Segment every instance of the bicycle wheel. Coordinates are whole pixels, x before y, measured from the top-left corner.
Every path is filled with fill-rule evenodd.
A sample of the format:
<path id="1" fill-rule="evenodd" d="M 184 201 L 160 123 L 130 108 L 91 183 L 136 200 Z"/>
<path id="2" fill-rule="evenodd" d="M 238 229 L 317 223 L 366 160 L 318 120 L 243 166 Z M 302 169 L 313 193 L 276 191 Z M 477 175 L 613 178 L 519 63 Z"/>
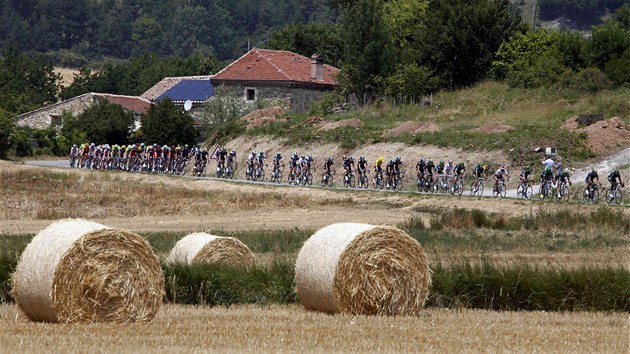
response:
<path id="1" fill-rule="evenodd" d="M 562 197 L 562 199 L 567 202 L 569 201 L 569 199 L 570 195 L 568 186 L 564 185 L 562 188 L 562 193 L 561 191 Z"/>
<path id="2" fill-rule="evenodd" d="M 476 186 L 476 181 L 474 181 L 471 183 L 470 190 L 471 196 L 475 196 L 477 194 L 478 188 Z"/>
<path id="3" fill-rule="evenodd" d="M 507 189 L 505 185 L 506 184 L 501 184 L 500 189 L 500 194 L 502 198 L 505 198 L 506 197 Z"/>
<path id="4" fill-rule="evenodd" d="M 463 182 L 461 181 L 457 183 L 457 187 L 456 185 L 458 195 L 461 196 L 463 193 Z"/>
<path id="5" fill-rule="evenodd" d="M 355 188 L 356 186 L 356 180 L 354 175 L 351 175 L 349 179 L 349 183 L 351 187 L 351 188 Z"/>
<path id="6" fill-rule="evenodd" d="M 532 198 L 533 194 L 533 187 L 529 185 L 525 188 L 525 198 L 529 200 Z"/>
<path id="7" fill-rule="evenodd" d="M 517 198 L 525 198 L 525 189 L 522 183 L 517 187 Z"/>
<path id="8" fill-rule="evenodd" d="M 483 181 L 480 181 L 479 185 L 478 186 L 478 195 L 481 197 L 483 194 L 484 189 L 484 185 Z"/>
<path id="9" fill-rule="evenodd" d="M 246 169 L 246 180 L 250 180 L 252 177 L 251 168 L 248 167 L 247 171 Z"/>
<path id="10" fill-rule="evenodd" d="M 622 200 L 622 194 L 620 190 L 618 189 L 616 189 L 613 193 L 613 197 L 616 204 L 621 204 Z"/>
<path id="11" fill-rule="evenodd" d="M 592 198 L 591 198 L 593 203 L 596 204 L 598 202 L 599 198 L 599 194 L 598 189 L 593 189 L 592 194 Z"/>
<path id="12" fill-rule="evenodd" d="M 283 172 L 279 170 L 277 173 L 276 177 L 277 181 L 277 183 L 281 184 L 283 177 Z"/>
<path id="13" fill-rule="evenodd" d="M 423 187 L 424 181 L 422 179 L 418 179 L 417 186 L 419 192 L 422 192 L 423 191 Z"/>
<path id="14" fill-rule="evenodd" d="M 493 191 L 492 193 L 495 198 L 499 196 L 501 191 L 500 188 L 500 186 L 496 187 L 493 187 Z"/>
<path id="15" fill-rule="evenodd" d="M 591 198 L 590 197 L 589 190 L 587 187 L 587 190 L 586 188 L 582 194 L 585 202 L 589 203 Z"/>

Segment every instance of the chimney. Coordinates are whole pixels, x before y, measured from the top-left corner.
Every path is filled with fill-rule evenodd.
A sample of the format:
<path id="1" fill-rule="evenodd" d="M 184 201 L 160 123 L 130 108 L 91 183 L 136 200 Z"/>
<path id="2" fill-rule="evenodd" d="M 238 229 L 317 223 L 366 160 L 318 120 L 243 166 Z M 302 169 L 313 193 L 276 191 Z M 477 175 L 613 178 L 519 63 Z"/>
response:
<path id="1" fill-rule="evenodd" d="M 319 81 L 323 81 L 323 70 L 324 60 L 316 54 L 315 54 L 311 56 L 311 79 L 313 79 Z"/>

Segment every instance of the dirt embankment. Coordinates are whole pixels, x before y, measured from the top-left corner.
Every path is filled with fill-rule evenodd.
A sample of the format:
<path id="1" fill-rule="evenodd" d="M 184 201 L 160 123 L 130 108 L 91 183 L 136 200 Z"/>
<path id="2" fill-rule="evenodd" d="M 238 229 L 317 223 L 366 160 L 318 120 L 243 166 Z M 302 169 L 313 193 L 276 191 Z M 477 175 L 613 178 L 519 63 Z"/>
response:
<path id="1" fill-rule="evenodd" d="M 433 146 L 409 146 L 403 143 L 381 143 L 359 146 L 354 149 L 343 149 L 336 145 L 327 143 L 323 144 L 316 141 L 299 146 L 289 146 L 279 140 L 267 137 L 239 137 L 225 144 L 228 149 L 236 149 L 238 154 L 237 161 L 241 167 L 245 166 L 245 158 L 252 151 L 265 150 L 269 163 L 277 151 L 283 155 L 283 160 L 286 164 L 294 151 L 300 154 L 313 154 L 318 170 L 326 157 L 333 156 L 337 170 L 341 169 L 340 165 L 342 155 L 353 156 L 357 159 L 364 155 L 371 167 L 379 156 L 387 159 L 392 159 L 400 156 L 407 170 L 413 171 L 417 162 L 420 158 L 431 159 L 435 162 L 452 160 L 456 163 L 462 161 L 468 166 L 484 161 L 500 164 L 509 164 L 509 157 L 503 151 L 472 151 L 460 149 L 444 148 Z M 239 168 L 237 172 L 237 178 L 244 179 L 244 168 Z M 215 168 L 215 161 L 210 165 Z"/>
<path id="2" fill-rule="evenodd" d="M 623 121 L 617 117 L 599 121 L 585 127 L 580 128 L 578 122 L 578 117 L 574 116 L 566 120 L 561 127 L 568 130 L 587 134 L 587 143 L 591 150 L 600 155 L 604 155 L 612 153 L 630 145 L 630 131 Z"/>

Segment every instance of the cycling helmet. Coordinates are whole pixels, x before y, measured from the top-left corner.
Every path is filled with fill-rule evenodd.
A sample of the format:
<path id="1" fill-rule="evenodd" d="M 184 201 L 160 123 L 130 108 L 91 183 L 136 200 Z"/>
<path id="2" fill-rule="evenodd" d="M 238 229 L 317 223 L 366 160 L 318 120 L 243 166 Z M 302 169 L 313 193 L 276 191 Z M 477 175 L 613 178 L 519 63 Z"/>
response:
<path id="1" fill-rule="evenodd" d="M 276 157 L 281 157 L 281 153 L 279 152 L 277 152 L 276 155 Z"/>
<path id="2" fill-rule="evenodd" d="M 307 157 L 308 160 L 312 160 L 313 158 L 311 154 L 308 154 Z"/>
<path id="3" fill-rule="evenodd" d="M 422 164 L 425 162 L 423 158 L 421 158 L 419 162 Z"/>
<path id="4" fill-rule="evenodd" d="M 334 160 L 332 156 L 329 156 L 328 159 L 329 161 L 333 162 Z"/>
<path id="5" fill-rule="evenodd" d="M 90 146 L 95 146 L 95 143 L 91 143 Z"/>
<path id="6" fill-rule="evenodd" d="M 433 162 L 431 158 L 430 160 L 429 158 L 428 163 L 431 163 L 432 165 Z"/>
<path id="7" fill-rule="evenodd" d="M 448 160 L 448 163 L 451 164 L 454 162 L 452 160 Z"/>
<path id="8" fill-rule="evenodd" d="M 232 149 L 231 153 L 235 155 L 236 154 L 236 150 L 234 149 Z"/>
<path id="9" fill-rule="evenodd" d="M 189 147 L 188 144 L 185 144 L 184 147 L 187 148 Z"/>
<path id="10" fill-rule="evenodd" d="M 126 148 L 126 145 L 122 145 L 121 148 L 124 149 Z"/>
<path id="11" fill-rule="evenodd" d="M 443 159 L 442 161 L 441 159 L 439 162 L 439 165 L 443 165 L 444 163 Z"/>
<path id="12" fill-rule="evenodd" d="M 73 144 L 73 147 L 77 147 L 77 145 L 75 144 Z"/>
<path id="13" fill-rule="evenodd" d="M 401 161 L 401 160 L 400 156 L 397 156 L 396 159 L 396 161 Z"/>
<path id="14" fill-rule="evenodd" d="M 346 160 L 346 155 L 342 155 L 342 160 Z"/>

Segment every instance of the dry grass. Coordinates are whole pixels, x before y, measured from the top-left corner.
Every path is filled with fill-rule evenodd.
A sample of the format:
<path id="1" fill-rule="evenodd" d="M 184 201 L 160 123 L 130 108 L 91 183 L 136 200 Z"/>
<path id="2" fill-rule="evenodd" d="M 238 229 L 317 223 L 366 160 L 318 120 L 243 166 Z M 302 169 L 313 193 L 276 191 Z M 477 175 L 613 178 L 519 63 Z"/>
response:
<path id="1" fill-rule="evenodd" d="M 0 173 L 0 219 L 44 219 L 75 218 L 101 218 L 170 215 L 205 215 L 209 212 L 242 210 L 240 211 L 306 208 L 311 206 L 332 205 L 344 205 L 352 202 L 351 196 L 331 195 L 325 196 L 289 193 L 274 188 L 238 186 L 229 187 L 222 183 L 166 177 L 101 173 L 89 171 L 50 172 L 40 169 L 27 169 Z"/>
<path id="2" fill-rule="evenodd" d="M 112 325 L 104 324 L 88 325 L 84 324 L 60 325 L 31 323 L 21 316 L 15 306 L 0 306 L 0 342 L 5 352 L 55 352 L 74 353 L 83 352 L 253 352 L 446 352 L 525 352 L 626 353 L 629 345 L 628 332 L 628 314 L 516 312 L 494 312 L 479 310 L 459 310 L 429 309 L 417 317 L 376 317 L 328 315 L 305 311 L 298 305 L 261 307 L 248 305 L 223 308 L 166 305 L 151 324 Z"/>

